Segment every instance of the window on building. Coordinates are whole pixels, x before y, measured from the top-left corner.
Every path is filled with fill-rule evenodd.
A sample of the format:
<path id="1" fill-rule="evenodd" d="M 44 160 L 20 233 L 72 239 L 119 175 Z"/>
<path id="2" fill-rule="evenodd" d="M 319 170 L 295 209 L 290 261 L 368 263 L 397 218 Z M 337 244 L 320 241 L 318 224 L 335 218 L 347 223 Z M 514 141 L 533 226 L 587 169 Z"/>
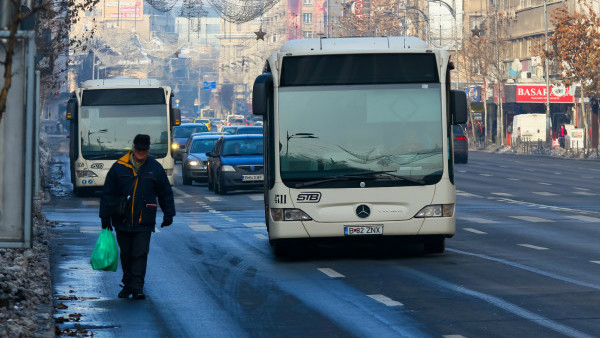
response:
<path id="1" fill-rule="evenodd" d="M 303 4 L 308 5 L 312 4 L 314 2 L 311 0 L 303 0 Z"/>
<path id="2" fill-rule="evenodd" d="M 311 31 L 303 31 L 302 34 L 303 37 L 306 38 L 312 38 L 313 36 L 313 32 Z"/>
<path id="3" fill-rule="evenodd" d="M 236 26 L 238 32 L 240 32 L 242 29 L 242 25 L 241 24 L 237 24 L 237 28 Z"/>
<path id="4" fill-rule="evenodd" d="M 276 34 L 272 34 L 272 42 L 277 42 L 277 35 Z"/>
<path id="5" fill-rule="evenodd" d="M 312 23 L 312 17 L 313 17 L 312 13 L 303 13 L 303 23 Z"/>

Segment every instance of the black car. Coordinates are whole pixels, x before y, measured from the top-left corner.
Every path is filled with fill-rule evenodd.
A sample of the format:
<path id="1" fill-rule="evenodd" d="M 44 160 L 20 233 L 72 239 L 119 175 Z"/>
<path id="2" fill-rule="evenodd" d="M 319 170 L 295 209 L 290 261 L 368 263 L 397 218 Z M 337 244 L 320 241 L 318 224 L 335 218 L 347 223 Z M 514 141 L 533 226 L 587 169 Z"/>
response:
<path id="1" fill-rule="evenodd" d="M 183 185 L 191 185 L 193 181 L 203 182 L 207 182 L 207 164 L 208 160 L 206 154 L 213 149 L 218 139 L 220 139 L 222 135 L 200 135 L 196 136 L 192 136 L 183 154 L 182 165 L 182 169 Z"/>
<path id="2" fill-rule="evenodd" d="M 208 188 L 215 191 L 219 194 L 225 194 L 231 190 L 259 189 L 263 187 L 264 176 L 263 165 L 263 135 L 246 134 L 244 135 L 225 135 L 219 139 L 211 152 L 207 152 L 208 160 Z"/>
<path id="3" fill-rule="evenodd" d="M 468 141 L 466 135 L 462 126 L 460 125 L 453 125 L 453 132 L 454 154 L 454 159 L 455 163 L 468 163 Z"/>

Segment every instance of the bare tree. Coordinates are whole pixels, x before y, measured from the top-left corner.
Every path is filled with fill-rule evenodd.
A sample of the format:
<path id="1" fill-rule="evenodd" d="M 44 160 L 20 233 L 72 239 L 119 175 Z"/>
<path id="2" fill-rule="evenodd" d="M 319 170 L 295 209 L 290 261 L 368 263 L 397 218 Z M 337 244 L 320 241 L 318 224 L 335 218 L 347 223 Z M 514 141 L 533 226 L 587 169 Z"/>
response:
<path id="1" fill-rule="evenodd" d="M 42 76 L 43 88 L 42 96 L 47 96 L 56 93 L 56 89 L 61 85 L 60 74 L 67 72 L 67 60 L 66 55 L 69 45 L 82 45 L 94 34 L 94 30 L 89 31 L 89 35 L 75 40 L 69 40 L 68 36 L 69 28 L 78 21 L 80 15 L 91 10 L 100 0 L 65 1 L 55 0 L 43 0 L 39 2 L 32 8 L 26 8 L 17 0 L 8 0 L 11 4 L 8 9 L 12 12 L 7 29 L 9 36 L 6 40 L 0 42 L 0 47 L 4 52 L 4 58 L 0 60 L 0 64 L 4 67 L 3 78 L 4 82 L 0 92 L 0 122 L 5 112 L 8 94 L 12 84 L 13 67 L 13 59 L 17 42 L 17 32 L 26 20 L 33 20 L 36 34 L 36 40 L 44 57 L 37 66 L 43 68 Z"/>

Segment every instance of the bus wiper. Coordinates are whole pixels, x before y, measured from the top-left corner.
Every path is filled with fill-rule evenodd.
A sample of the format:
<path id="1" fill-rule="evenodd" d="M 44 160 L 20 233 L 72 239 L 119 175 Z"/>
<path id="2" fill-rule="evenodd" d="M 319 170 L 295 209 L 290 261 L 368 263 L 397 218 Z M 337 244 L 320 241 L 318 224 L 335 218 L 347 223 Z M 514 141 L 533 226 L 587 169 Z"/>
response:
<path id="1" fill-rule="evenodd" d="M 84 156 L 84 159 L 89 160 L 108 159 L 112 159 L 115 155 L 120 156 L 124 155 L 123 154 L 118 152 L 113 152 L 111 153 L 107 153 L 91 156 Z"/>
<path id="2" fill-rule="evenodd" d="M 304 187 L 327 182 L 336 181 L 348 180 L 353 179 L 364 179 L 373 178 L 379 175 L 386 175 L 395 179 L 403 180 L 422 185 L 423 183 L 419 181 L 404 177 L 392 174 L 392 173 L 397 171 L 395 170 L 389 170 L 387 171 L 367 171 L 334 176 L 328 178 L 317 180 L 304 182 L 295 184 L 295 188 Z"/>

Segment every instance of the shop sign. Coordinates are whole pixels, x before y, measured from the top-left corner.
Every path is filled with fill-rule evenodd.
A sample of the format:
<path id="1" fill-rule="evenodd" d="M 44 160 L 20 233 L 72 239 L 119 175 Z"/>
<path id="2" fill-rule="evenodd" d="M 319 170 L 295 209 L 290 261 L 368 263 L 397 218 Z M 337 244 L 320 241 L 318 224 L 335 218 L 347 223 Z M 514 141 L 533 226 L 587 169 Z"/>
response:
<path id="1" fill-rule="evenodd" d="M 546 85 L 516 85 L 516 102 L 523 103 L 545 103 L 547 98 L 546 91 Z M 569 87 L 561 86 L 550 86 L 550 92 L 549 101 L 552 103 L 573 103 L 574 98 L 572 91 Z"/>

